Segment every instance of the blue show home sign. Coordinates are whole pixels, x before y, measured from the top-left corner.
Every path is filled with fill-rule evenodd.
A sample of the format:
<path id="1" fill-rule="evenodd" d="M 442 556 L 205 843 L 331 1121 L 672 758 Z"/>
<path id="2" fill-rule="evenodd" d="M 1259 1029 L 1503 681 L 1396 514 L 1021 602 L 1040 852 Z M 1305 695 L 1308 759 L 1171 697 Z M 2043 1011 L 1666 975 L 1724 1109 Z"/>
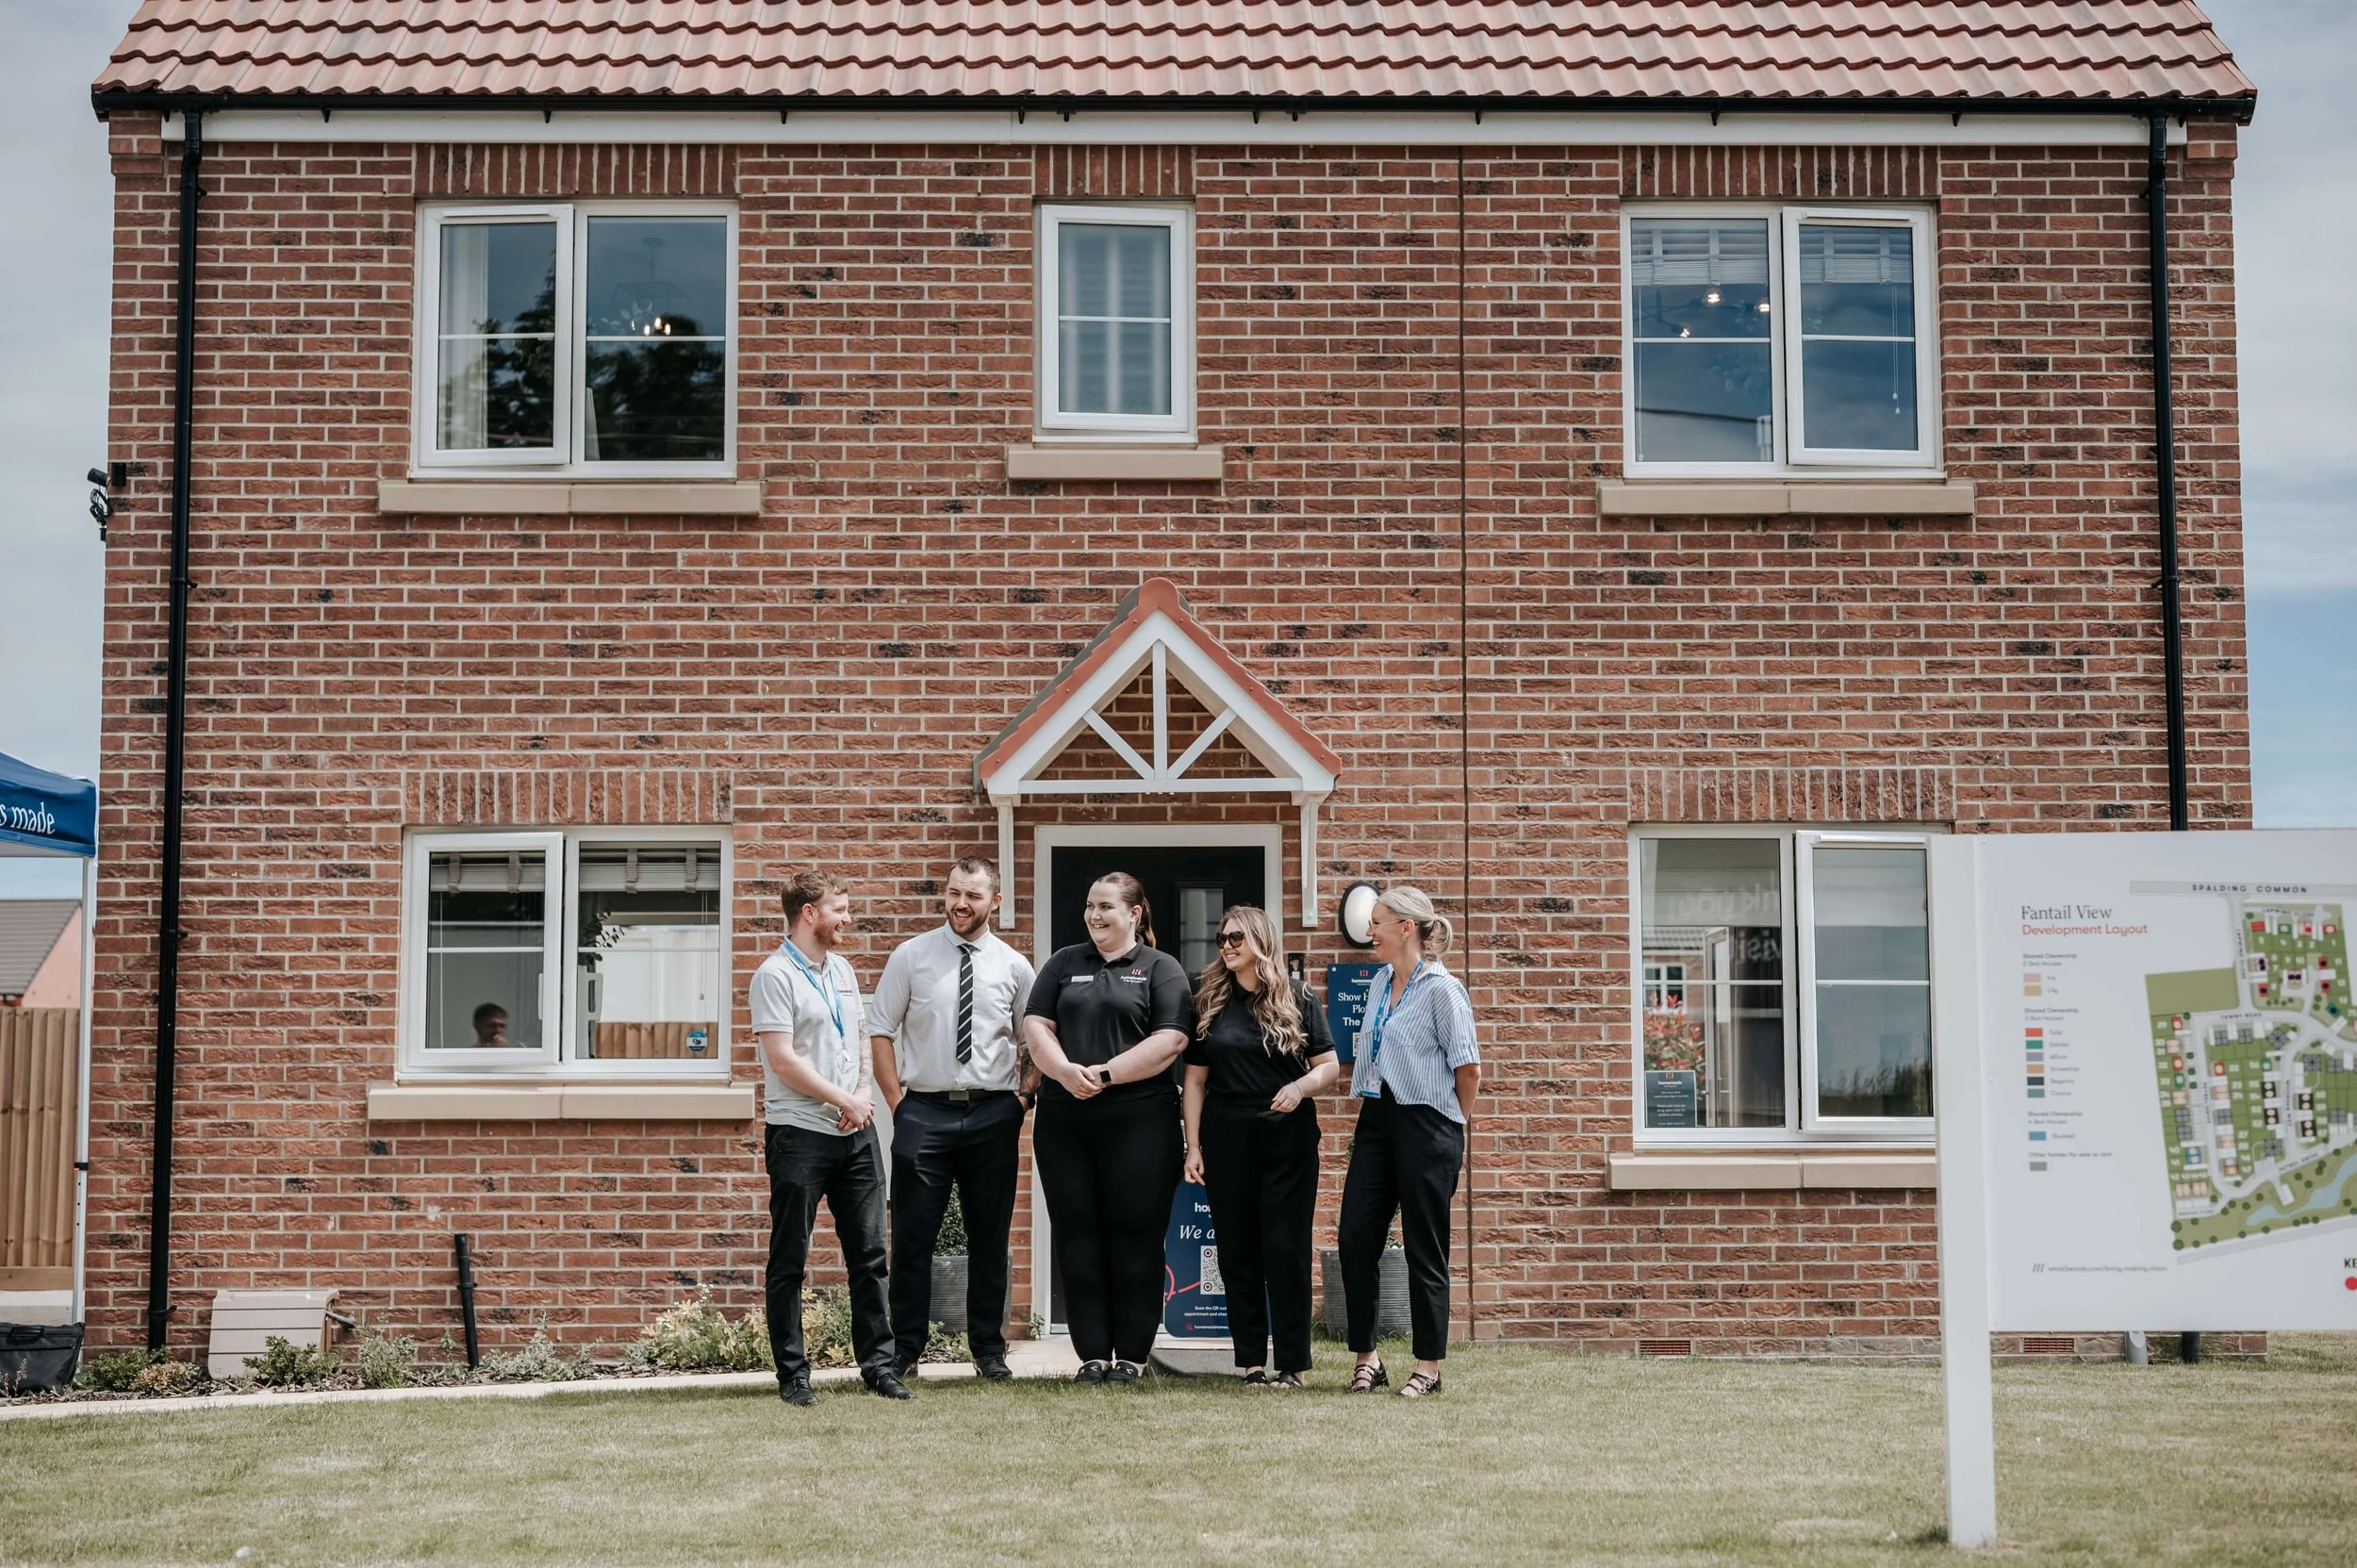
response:
<path id="1" fill-rule="evenodd" d="M 1184 1340 L 1223 1340 L 1228 1336 L 1227 1297 L 1216 1269 L 1215 1237 L 1207 1193 L 1202 1185 L 1181 1181 L 1175 1196 L 1166 1234 L 1164 1330 L 1171 1338 Z M 1207 1291 L 1206 1273 L 1212 1275 Z"/>
<path id="2" fill-rule="evenodd" d="M 1342 1064 L 1354 1063 L 1356 1039 L 1365 1015 L 1372 983 L 1381 965 L 1360 961 L 1330 964 L 1327 971 L 1327 1007 L 1328 1027 Z"/>
<path id="3" fill-rule="evenodd" d="M 63 854 L 87 857 L 95 853 L 96 788 L 92 783 L 50 773 L 0 752 L 0 842 Z"/>

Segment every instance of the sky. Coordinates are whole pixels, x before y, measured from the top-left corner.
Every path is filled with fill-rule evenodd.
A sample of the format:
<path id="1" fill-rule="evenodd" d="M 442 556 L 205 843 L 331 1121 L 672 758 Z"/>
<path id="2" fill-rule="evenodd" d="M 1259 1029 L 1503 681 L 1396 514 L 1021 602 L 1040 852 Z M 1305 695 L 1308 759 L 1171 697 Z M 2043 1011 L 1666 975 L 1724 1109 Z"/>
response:
<path id="1" fill-rule="evenodd" d="M 2255 808 L 2261 827 L 2357 826 L 2357 124 L 2340 96 L 2357 74 L 2357 5 L 2349 0 L 2208 0 L 2205 8 L 2261 92 L 2257 120 L 2243 135 L 2234 190 Z M 0 95 L 0 209 L 14 215 L 10 243 L 1 245 L 0 389 L 0 750 L 49 769 L 88 777 L 97 771 L 101 552 L 82 474 L 104 461 L 110 193 L 103 128 L 91 114 L 87 90 L 137 6 L 135 0 L 0 0 L 0 37 L 17 66 L 10 91 Z M 0 897 L 72 894 L 79 885 L 72 867 L 0 860 Z"/>

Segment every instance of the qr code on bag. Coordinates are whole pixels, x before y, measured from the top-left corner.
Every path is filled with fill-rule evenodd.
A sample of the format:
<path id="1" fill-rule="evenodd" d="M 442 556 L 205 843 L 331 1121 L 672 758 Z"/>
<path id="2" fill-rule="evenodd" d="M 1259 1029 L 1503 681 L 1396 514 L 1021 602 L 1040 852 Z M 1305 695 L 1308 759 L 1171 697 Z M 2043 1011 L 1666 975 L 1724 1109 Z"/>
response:
<path id="1" fill-rule="evenodd" d="M 1213 1246 L 1200 1248 L 1200 1279 L 1199 1294 L 1206 1296 L 1224 1296 L 1226 1293 L 1224 1278 L 1221 1272 L 1216 1249 Z"/>

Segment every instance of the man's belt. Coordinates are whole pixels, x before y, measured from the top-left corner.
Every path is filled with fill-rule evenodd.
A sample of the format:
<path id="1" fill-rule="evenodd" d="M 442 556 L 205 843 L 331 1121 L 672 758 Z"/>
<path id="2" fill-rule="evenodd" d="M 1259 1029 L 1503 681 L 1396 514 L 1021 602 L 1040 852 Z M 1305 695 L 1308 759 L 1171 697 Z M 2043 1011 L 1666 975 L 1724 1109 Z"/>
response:
<path id="1" fill-rule="evenodd" d="M 907 1090 L 909 1097 L 931 1103 L 960 1106 L 983 1103 L 1013 1097 L 1016 1091 L 1001 1089 L 962 1088 L 947 1091 Z"/>

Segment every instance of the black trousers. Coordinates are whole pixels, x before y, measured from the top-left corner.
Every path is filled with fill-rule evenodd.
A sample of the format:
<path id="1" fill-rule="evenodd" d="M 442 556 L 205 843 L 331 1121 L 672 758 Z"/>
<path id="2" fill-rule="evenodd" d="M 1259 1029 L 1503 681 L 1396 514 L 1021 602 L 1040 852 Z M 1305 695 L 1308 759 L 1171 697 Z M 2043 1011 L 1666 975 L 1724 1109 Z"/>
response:
<path id="1" fill-rule="evenodd" d="M 1022 1101 L 1010 1093 L 965 1104 L 957 1104 L 911 1092 L 894 1113 L 891 1200 L 891 1315 L 895 1344 L 902 1360 L 915 1360 L 927 1345 L 936 1305 L 931 1299 L 931 1266 L 941 1225 L 954 1185 L 967 1234 L 968 1285 L 965 1303 L 938 1303 L 944 1321 L 962 1307 L 969 1349 L 976 1358 L 1004 1355 L 1009 1286 L 1009 1237 L 1017 1191 L 1018 1145 L 1025 1113 Z"/>
<path id="2" fill-rule="evenodd" d="M 1464 1159 L 1464 1127 L 1435 1109 L 1396 1101 L 1387 1088 L 1380 1098 L 1361 1098 L 1338 1224 L 1339 1261 L 1346 1295 L 1349 1345 L 1357 1353 L 1374 1350 L 1381 1253 L 1395 1213 L 1400 1220 L 1408 1271 L 1413 1354 L 1418 1361 L 1445 1358 L 1449 1317 L 1450 1209 Z"/>
<path id="3" fill-rule="evenodd" d="M 1311 1236 L 1317 1187 L 1319 1131 L 1314 1107 L 1308 1103 L 1282 1116 L 1259 1102 L 1236 1102 L 1209 1098 L 1200 1118 L 1201 1152 L 1237 1366 L 1246 1368 L 1271 1365 L 1268 1354 L 1274 1331 L 1274 1371 L 1297 1373 L 1310 1368 Z"/>
<path id="4" fill-rule="evenodd" d="M 1153 1092 L 1079 1101 L 1060 1093 L 1042 1098 L 1034 1131 L 1034 1158 L 1053 1230 L 1054 1255 L 1063 1279 L 1065 1317 L 1077 1351 L 1083 1361 L 1146 1361 L 1162 1320 L 1166 1231 L 1183 1159 L 1177 1091 L 1158 1084 Z"/>
<path id="5" fill-rule="evenodd" d="M 888 1270 L 884 1227 L 884 1177 L 879 1141 L 872 1126 L 845 1136 L 793 1126 L 766 1126 L 764 1155 L 770 1184 L 771 1234 L 766 1282 L 767 1330 L 781 1385 L 808 1374 L 802 1322 L 801 1293 L 819 1202 L 823 1198 L 832 1218 L 849 1274 L 854 1354 L 865 1376 L 894 1370 L 894 1344 L 886 1297 Z"/>

